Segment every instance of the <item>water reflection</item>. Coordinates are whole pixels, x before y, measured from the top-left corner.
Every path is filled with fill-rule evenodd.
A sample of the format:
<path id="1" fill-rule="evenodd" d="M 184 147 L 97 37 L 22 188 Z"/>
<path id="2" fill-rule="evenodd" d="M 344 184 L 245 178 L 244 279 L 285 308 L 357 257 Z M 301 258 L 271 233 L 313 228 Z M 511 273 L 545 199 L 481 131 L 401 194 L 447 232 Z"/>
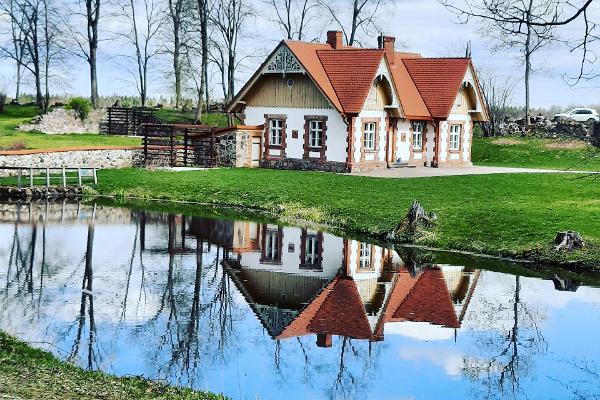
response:
<path id="1" fill-rule="evenodd" d="M 409 250 L 396 250 L 323 232 L 262 222 L 203 218 L 70 203 L 50 204 L 0 204 L 0 262 L 0 328 L 87 369 L 98 369 L 122 375 L 141 375 L 177 384 L 216 391 L 237 398 L 396 398 L 400 396 L 466 398 L 590 398 L 600 396 L 597 380 L 599 354 L 593 332 L 599 328 L 600 291 L 557 277 L 547 281 L 483 270 L 473 265 L 457 265 Z"/>

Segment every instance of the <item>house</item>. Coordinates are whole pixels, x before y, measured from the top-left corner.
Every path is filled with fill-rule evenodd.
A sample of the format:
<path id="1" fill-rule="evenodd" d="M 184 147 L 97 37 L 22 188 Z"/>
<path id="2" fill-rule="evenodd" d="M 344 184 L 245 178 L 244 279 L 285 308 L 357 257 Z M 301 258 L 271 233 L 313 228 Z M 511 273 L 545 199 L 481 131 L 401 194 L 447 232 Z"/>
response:
<path id="1" fill-rule="evenodd" d="M 479 276 L 479 271 L 459 266 L 436 264 L 423 268 L 412 266 L 392 250 L 361 241 L 343 238 L 309 229 L 235 221 L 229 234 L 231 255 L 222 262 L 225 270 L 270 336 L 278 340 L 315 334 L 319 347 L 331 347 L 333 335 L 372 341 L 383 341 L 385 328 L 395 333 L 407 330 L 426 333 L 432 330 L 454 330 L 460 328 Z"/>
<path id="2" fill-rule="evenodd" d="M 341 31 L 329 31 L 326 44 L 285 40 L 279 44 L 227 107 L 229 112 L 235 113 L 244 125 L 229 130 L 245 132 L 249 142 L 245 147 L 252 161 L 247 166 L 260 166 L 270 168 L 355 172 L 401 165 L 430 166 L 471 166 L 471 148 L 474 123 L 487 121 L 488 113 L 472 61 L 468 58 L 425 58 L 418 54 L 395 51 L 395 38 L 380 35 L 377 48 L 368 49 L 344 46 Z"/>

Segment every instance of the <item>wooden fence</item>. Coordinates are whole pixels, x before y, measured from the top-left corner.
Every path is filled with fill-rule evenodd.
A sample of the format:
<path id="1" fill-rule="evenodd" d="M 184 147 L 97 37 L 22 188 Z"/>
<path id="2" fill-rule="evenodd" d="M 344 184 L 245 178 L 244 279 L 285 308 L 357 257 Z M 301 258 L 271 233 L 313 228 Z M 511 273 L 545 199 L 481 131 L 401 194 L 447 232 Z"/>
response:
<path id="1" fill-rule="evenodd" d="M 96 184 L 98 183 L 96 168 L 69 168 L 65 167 L 57 168 L 50 168 L 12 167 L 0 167 L 0 170 L 9 170 L 16 171 L 17 188 L 22 188 L 24 179 L 28 181 L 29 187 L 34 187 L 37 182 L 43 182 L 44 186 L 48 187 L 52 186 L 52 181 L 57 182 L 60 184 L 55 186 L 68 187 L 69 181 L 77 182 L 77 186 L 82 186 L 83 182 L 87 180 Z"/>
<path id="2" fill-rule="evenodd" d="M 137 135 L 141 134 L 140 129 L 143 124 L 159 124 L 160 120 L 155 115 L 155 110 L 148 108 L 136 108 L 114 107 L 108 107 L 105 119 L 100 125 L 100 129 L 101 133 L 113 135 Z"/>
<path id="3" fill-rule="evenodd" d="M 147 167 L 151 165 L 162 167 L 182 167 L 194 166 L 211 167 L 215 165 L 214 145 L 215 135 L 215 127 L 198 125 L 183 125 L 177 124 L 173 125 L 161 124 L 143 124 L 141 128 L 141 133 L 143 137 L 144 163 Z M 208 141 L 211 146 L 199 146 L 198 143 Z"/>

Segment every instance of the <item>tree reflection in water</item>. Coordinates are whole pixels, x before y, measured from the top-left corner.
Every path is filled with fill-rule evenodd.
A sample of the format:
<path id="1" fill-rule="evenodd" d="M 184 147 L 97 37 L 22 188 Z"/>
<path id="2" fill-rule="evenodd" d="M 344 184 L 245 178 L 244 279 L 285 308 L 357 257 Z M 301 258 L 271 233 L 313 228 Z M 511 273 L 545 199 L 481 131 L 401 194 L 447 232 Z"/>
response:
<path id="1" fill-rule="evenodd" d="M 459 353 L 464 390 L 473 398 L 531 398 L 529 384 L 540 370 L 538 360 L 547 358 L 547 340 L 542 332 L 546 311 L 524 290 L 532 279 L 496 273 L 486 274 L 500 280 L 501 291 L 477 291 L 475 308 L 469 308 L 467 329 L 461 326 L 479 278 L 479 269 L 435 263 L 432 256 L 412 249 L 390 249 L 317 231 L 244 221 L 223 221 L 166 214 L 131 211 L 122 225 L 89 221 L 73 225 L 69 259 L 62 261 L 53 247 L 62 245 L 52 226 L 48 229 L 47 216 L 8 226 L 8 240 L 1 277 L 7 278 L 0 288 L 0 300 L 6 310 L 24 310 L 22 320 L 10 327 L 17 332 L 33 325 L 51 344 L 67 348 L 58 355 L 87 369 L 134 371 L 175 384 L 203 388 L 213 385 L 212 374 L 221 370 L 231 374 L 222 378 L 230 393 L 253 394 L 233 387 L 246 377 L 233 384 L 235 363 L 241 362 L 246 375 L 254 374 L 282 393 L 292 384 L 328 398 L 368 398 L 383 376 L 390 375 L 390 352 L 409 342 L 417 352 L 425 341 L 419 328 L 441 328 L 456 335 L 437 337 L 437 345 Z M 579 374 L 539 377 L 560 386 L 574 398 L 598 398 L 597 382 L 599 375 L 597 364 L 583 356 L 578 360 L 554 361 Z M 120 231 L 119 255 L 108 256 L 107 238 Z M 439 367 L 431 364 L 423 374 L 432 374 Z M 69 314 L 56 316 L 55 309 L 69 310 Z M 560 285 L 577 291 L 579 285 Z M 391 326 L 389 337 L 383 335 Z"/>

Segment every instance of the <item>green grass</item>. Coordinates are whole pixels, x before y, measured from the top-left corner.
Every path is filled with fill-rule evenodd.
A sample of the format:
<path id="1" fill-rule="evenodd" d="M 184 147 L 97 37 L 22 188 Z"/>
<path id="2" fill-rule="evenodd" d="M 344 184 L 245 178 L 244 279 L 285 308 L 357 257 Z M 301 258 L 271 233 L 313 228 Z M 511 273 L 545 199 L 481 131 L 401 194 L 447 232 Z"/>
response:
<path id="1" fill-rule="evenodd" d="M 31 348 L 26 344 L 0 332 L 0 398 L 55 399 L 61 400 L 66 399 L 194 399 L 211 400 L 222 399 L 224 397 L 202 392 L 195 392 L 189 389 L 170 387 L 135 377 L 131 378 L 118 378 L 99 372 L 84 371 L 74 366 L 61 362 L 49 353 Z"/>
<path id="2" fill-rule="evenodd" d="M 518 167 L 570 170 L 600 171 L 600 150 L 584 142 L 561 139 L 547 139 L 512 137 L 505 137 L 501 138 L 474 138 L 473 145 L 472 157 L 474 165 Z"/>
<path id="3" fill-rule="evenodd" d="M 301 219 L 357 233 L 381 238 L 402 219 L 413 200 L 419 200 L 427 210 L 436 212 L 440 218 L 434 237 L 420 243 L 445 249 L 465 250 L 494 255 L 535 258 L 546 261 L 564 261 L 572 259 L 585 259 L 587 264 L 600 265 L 600 258 L 595 248 L 600 242 L 600 185 L 596 177 L 576 175 L 532 174 L 481 175 L 408 179 L 385 179 L 339 175 L 324 173 L 254 169 L 218 169 L 220 170 L 179 172 L 134 170 L 104 170 L 99 173 L 98 194 L 117 197 L 199 202 L 207 204 L 246 207 L 272 213 L 286 222 Z M 577 230 L 592 244 L 588 251 L 568 254 L 549 252 L 550 244 L 558 231 Z"/>
<path id="4" fill-rule="evenodd" d="M 163 123 L 172 124 L 193 124 L 195 121 L 195 110 L 190 110 L 184 111 L 165 108 L 157 110 L 155 114 Z M 212 113 L 210 114 L 202 113 L 202 124 L 220 127 L 227 127 L 228 125 L 227 115 L 223 113 Z"/>
<path id="5" fill-rule="evenodd" d="M 34 106 L 13 106 L 7 105 L 4 113 L 0 115 L 0 150 L 5 149 L 12 149 L 16 146 L 20 148 L 29 149 L 50 149 L 72 147 L 94 147 L 117 146 L 134 146 L 141 145 L 141 139 L 128 137 L 91 134 L 78 134 L 48 135 L 37 132 L 24 132 L 16 131 L 16 126 L 29 122 L 32 118 L 38 114 L 38 109 Z"/>

